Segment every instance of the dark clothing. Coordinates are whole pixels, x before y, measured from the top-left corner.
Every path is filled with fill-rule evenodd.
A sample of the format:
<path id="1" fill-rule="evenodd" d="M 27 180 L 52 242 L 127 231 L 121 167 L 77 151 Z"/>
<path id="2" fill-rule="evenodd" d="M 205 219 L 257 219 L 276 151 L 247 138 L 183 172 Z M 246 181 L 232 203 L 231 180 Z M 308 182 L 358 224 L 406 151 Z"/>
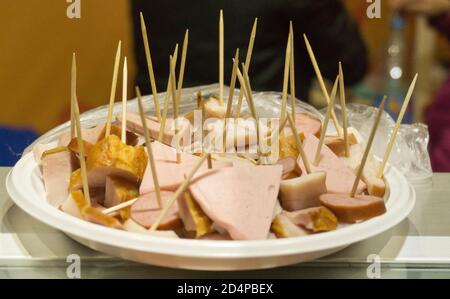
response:
<path id="1" fill-rule="evenodd" d="M 438 172 L 450 172 L 450 116 L 448 112 L 450 109 L 450 78 L 448 78 L 441 89 L 437 93 L 432 103 L 428 108 L 426 112 L 426 119 L 429 127 L 430 139 L 430 154 L 433 171 Z M 435 17 L 430 19 L 430 23 L 440 32 L 450 40 L 450 13 Z"/>
<path id="2" fill-rule="evenodd" d="M 251 84 L 254 90 L 281 91 L 282 87 L 285 50 L 289 28 L 289 21 L 293 20 L 295 39 L 296 93 L 298 98 L 306 100 L 311 82 L 315 75 L 301 34 L 306 33 L 315 53 L 324 77 L 334 80 L 338 72 L 338 62 L 342 61 L 345 74 L 346 84 L 354 84 L 364 76 L 367 68 L 367 55 L 366 48 L 355 23 L 347 13 L 341 1 L 333 0 L 276 0 L 217 0 L 211 1 L 201 0 L 181 1 L 173 0 L 157 1 L 135 0 L 132 10 L 136 40 L 135 48 L 139 69 L 137 82 L 146 93 L 150 93 L 150 88 L 138 13 L 142 11 L 146 20 L 158 91 L 165 91 L 167 80 L 169 55 L 173 52 L 175 43 L 180 43 L 180 51 L 186 27 L 190 29 L 190 36 L 184 86 L 193 86 L 218 82 L 218 30 L 219 10 L 223 8 L 225 29 L 224 38 L 225 84 L 229 83 L 233 58 L 236 48 L 240 49 L 240 61 L 244 62 L 251 28 L 255 17 L 258 17 L 258 26 L 250 69 Z"/>

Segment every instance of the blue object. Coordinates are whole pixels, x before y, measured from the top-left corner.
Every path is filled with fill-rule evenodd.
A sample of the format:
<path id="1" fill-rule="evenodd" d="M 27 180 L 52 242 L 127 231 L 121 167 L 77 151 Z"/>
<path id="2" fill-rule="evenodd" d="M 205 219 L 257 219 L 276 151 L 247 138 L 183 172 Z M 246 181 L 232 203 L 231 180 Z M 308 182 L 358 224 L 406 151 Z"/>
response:
<path id="1" fill-rule="evenodd" d="M 20 158 L 24 149 L 29 145 L 39 136 L 34 130 L 25 128 L 16 128 L 5 126 L 0 126 L 0 166 L 13 166 Z"/>

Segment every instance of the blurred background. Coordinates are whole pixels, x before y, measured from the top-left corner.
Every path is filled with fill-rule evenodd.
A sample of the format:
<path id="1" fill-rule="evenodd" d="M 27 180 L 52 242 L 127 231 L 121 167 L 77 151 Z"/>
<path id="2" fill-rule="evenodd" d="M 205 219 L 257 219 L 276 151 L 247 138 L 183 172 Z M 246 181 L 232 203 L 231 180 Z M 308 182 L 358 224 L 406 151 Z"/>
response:
<path id="1" fill-rule="evenodd" d="M 122 40 L 122 53 L 127 56 L 129 69 L 129 96 L 134 97 L 133 86 L 137 81 L 148 94 L 150 84 L 142 82 L 148 77 L 143 52 L 140 28 L 136 28 L 137 11 L 143 10 L 147 22 L 158 85 L 166 85 L 167 68 L 164 64 L 175 39 L 181 43 L 186 26 L 191 29 L 191 44 L 206 48 L 217 45 L 217 35 L 213 35 L 209 44 L 200 43 L 201 34 L 195 35 L 196 21 L 203 15 L 210 24 L 204 36 L 217 31 L 218 6 L 223 5 L 226 31 L 236 33 L 238 25 L 231 17 L 232 11 L 240 9 L 227 2 L 193 1 L 192 8 L 203 3 L 203 9 L 197 16 L 180 8 L 172 13 L 156 11 L 154 7 L 169 10 L 168 0 L 160 3 L 156 1 L 99 0 L 93 1 L 80 0 L 81 18 L 69 19 L 66 13 L 69 3 L 65 1 L 29 0 L 27 1 L 0 1 L 0 83 L 1 91 L 0 126 L 0 166 L 11 165 L 16 161 L 24 147 L 38 136 L 69 118 L 70 84 L 70 68 L 72 52 L 77 52 L 78 70 L 78 95 L 81 111 L 108 103 L 115 52 L 118 40 Z M 439 165 L 449 165 L 450 149 L 446 136 L 450 136 L 450 118 L 439 114 L 443 107 L 450 107 L 450 95 L 440 93 L 447 79 L 450 62 L 450 48 L 447 38 L 438 31 L 450 30 L 450 22 L 445 23 L 449 0 L 412 0 L 416 6 L 406 4 L 407 0 L 380 1 L 381 18 L 369 18 L 366 11 L 370 3 L 358 0 L 333 1 L 328 6 L 330 10 L 340 11 L 335 21 L 342 25 L 342 13 L 347 19 L 343 30 L 349 37 L 348 47 L 361 43 L 357 57 L 352 57 L 359 68 L 352 69 L 351 61 L 347 61 L 349 84 L 348 101 L 375 105 L 384 93 L 391 97 L 388 108 L 394 117 L 400 108 L 404 94 L 414 74 L 418 72 L 420 77 L 405 121 L 430 123 L 430 119 L 440 118 L 439 124 L 432 124 L 431 145 L 437 147 L 434 169 L 445 171 Z M 282 72 L 278 72 L 278 64 L 270 65 L 272 72 L 278 73 L 276 79 L 264 81 L 264 76 L 258 76 L 258 70 L 274 59 L 264 58 L 267 48 L 276 48 L 282 66 L 289 19 L 294 19 L 294 30 L 298 36 L 295 47 L 304 51 L 301 33 L 306 32 L 318 54 L 319 65 L 322 59 L 325 78 L 335 78 L 335 67 L 326 68 L 327 58 L 337 67 L 336 48 L 325 46 L 333 41 L 321 39 L 321 25 L 312 26 L 310 22 L 302 23 L 303 15 L 325 12 L 319 5 L 308 7 L 307 3 L 320 1 L 299 1 L 305 4 L 295 5 L 290 1 L 277 1 L 277 7 L 267 3 L 264 10 L 260 0 L 238 16 L 248 15 L 240 32 L 242 39 L 228 42 L 232 37 L 225 36 L 226 62 L 235 50 L 232 46 L 247 43 L 254 15 L 260 18 L 254 53 L 255 89 L 281 91 Z M 324 106 L 324 100 L 315 82 L 301 76 L 303 72 L 313 78 L 309 60 L 303 64 L 304 52 L 296 52 L 296 74 L 301 85 L 297 87 L 302 98 L 319 107 Z M 217 82 L 217 75 L 211 76 L 199 65 L 186 72 L 186 85 Z M 269 23 L 280 24 L 280 34 L 273 32 L 279 41 L 258 42 L 272 27 Z M 292 5 L 299 11 L 298 16 L 280 13 L 285 9 L 295 14 Z M 227 62 L 225 77 L 228 82 L 231 63 Z M 167 37 L 177 24 L 175 38 Z M 341 37 L 331 31 L 330 36 L 336 38 L 336 46 Z M 430 108 L 436 100 L 444 101 L 434 109 Z M 217 48 L 213 48 L 212 56 L 217 57 Z M 216 68 L 211 68 L 211 73 L 216 75 Z M 116 93 L 119 100 L 120 85 Z"/>

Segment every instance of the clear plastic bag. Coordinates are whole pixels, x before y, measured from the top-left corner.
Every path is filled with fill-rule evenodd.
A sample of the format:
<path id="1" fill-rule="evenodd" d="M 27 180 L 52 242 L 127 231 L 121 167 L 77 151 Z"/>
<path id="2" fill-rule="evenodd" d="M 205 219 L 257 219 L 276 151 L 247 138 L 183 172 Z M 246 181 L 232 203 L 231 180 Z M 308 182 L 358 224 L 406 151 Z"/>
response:
<path id="1" fill-rule="evenodd" d="M 430 178 L 432 174 L 431 165 L 427 149 L 429 138 L 427 126 L 423 124 L 413 124 L 411 125 L 402 125 L 399 131 L 390 157 L 389 162 L 400 170 L 409 180 L 418 180 Z M 360 104 L 347 104 L 347 113 L 349 124 L 360 132 L 363 137 L 367 139 L 378 108 Z M 281 97 L 281 92 L 259 92 L 254 94 L 254 101 L 260 117 L 265 118 L 277 117 L 280 115 Z M 195 110 L 197 103 L 197 92 L 201 90 L 203 97 L 218 94 L 218 84 L 209 85 L 187 88 L 183 89 L 179 110 L 180 114 Z M 395 122 L 388 114 L 384 112 L 373 146 L 373 151 L 376 156 L 382 157 Z M 108 106 L 104 105 L 81 114 L 81 122 L 84 127 L 91 127 L 105 122 Z M 38 143 L 43 144 L 54 142 L 62 132 L 69 129 L 70 123 L 66 122 L 44 134 L 26 149 L 24 153 L 28 152 Z M 306 112 L 317 116 L 323 119 L 323 113 L 307 103 L 296 100 L 296 112 Z M 143 96 L 143 101 L 146 113 L 154 114 L 153 96 Z M 130 112 L 138 112 L 137 100 L 129 100 L 126 109 Z M 114 115 L 120 114 L 121 109 L 121 103 L 117 102 L 114 107 Z M 244 99 L 241 112 L 249 115 L 249 109 Z M 160 93 L 159 98 L 161 108 L 166 94 Z M 340 107 L 336 104 L 336 113 L 340 118 Z M 238 90 L 235 94 L 233 103 L 237 104 Z M 330 122 L 328 129 L 332 130 L 333 123 Z M 171 105 L 169 105 L 169 115 L 171 115 Z M 290 110 L 289 99 L 287 110 Z M 225 96 L 229 91 L 225 89 Z"/>

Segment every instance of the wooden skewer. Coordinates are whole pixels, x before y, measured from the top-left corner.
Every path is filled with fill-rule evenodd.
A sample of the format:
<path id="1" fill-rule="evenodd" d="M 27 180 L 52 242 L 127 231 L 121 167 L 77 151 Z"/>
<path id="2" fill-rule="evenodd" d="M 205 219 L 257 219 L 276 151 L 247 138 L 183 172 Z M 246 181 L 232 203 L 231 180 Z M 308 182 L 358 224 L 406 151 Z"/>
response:
<path id="1" fill-rule="evenodd" d="M 326 88 L 320 69 L 311 46 L 305 34 L 304 33 L 304 38 L 307 49 L 308 52 L 314 69 L 322 91 L 328 105 L 330 101 L 330 97 Z M 339 125 L 334 109 L 331 112 L 331 116 L 338 135 L 339 136 L 341 135 L 341 131 Z"/>
<path id="2" fill-rule="evenodd" d="M 150 49 L 149 44 L 148 36 L 146 26 L 142 12 L 140 12 L 140 19 L 142 36 L 144 44 L 148 70 L 149 76 L 152 92 L 154 102 L 155 112 L 158 121 L 160 122 L 161 118 L 159 106 L 158 94 L 156 85 L 155 81 L 155 77 L 153 67 Z"/>
<path id="3" fill-rule="evenodd" d="M 126 123 L 127 103 L 127 89 L 128 73 L 127 58 L 125 55 L 124 60 L 123 68 L 122 95 L 122 114 L 121 135 L 121 139 L 122 143 L 126 144 Z"/>
<path id="4" fill-rule="evenodd" d="M 390 139 L 381 164 L 379 169 L 377 175 L 378 178 L 382 178 L 384 170 L 385 167 L 394 144 L 395 139 L 403 118 L 413 93 L 418 76 L 417 72 L 411 84 L 410 85 L 406 96 L 399 114 Z"/>
<path id="5" fill-rule="evenodd" d="M 376 133 L 380 120 L 384 110 L 384 106 L 386 101 L 386 97 L 385 95 L 381 103 L 372 128 L 366 147 L 359 167 L 356 176 L 350 195 L 351 197 L 355 197 L 355 196 L 360 179 L 369 153 Z"/>
<path id="6" fill-rule="evenodd" d="M 213 168 L 212 161 L 212 157 L 211 153 L 208 153 L 207 156 L 207 163 L 208 169 L 212 169 Z"/>
<path id="7" fill-rule="evenodd" d="M 102 213 L 106 215 L 109 214 L 111 214 L 115 212 L 133 205 L 139 198 L 134 198 L 121 203 L 112 207 L 102 210 Z"/>
<path id="8" fill-rule="evenodd" d="M 150 229 L 150 231 L 155 231 L 161 221 L 166 215 L 171 207 L 178 198 L 187 188 L 192 178 L 204 162 L 206 159 L 208 155 L 206 154 L 201 158 L 187 176 L 185 180 L 183 182 L 177 189 L 168 202 L 156 220 L 153 224 Z"/>
<path id="9" fill-rule="evenodd" d="M 180 71 L 178 80 L 177 93 L 177 104 L 178 106 L 180 101 L 182 90 L 184 77 L 186 58 L 188 45 L 189 37 L 189 31 L 187 28 L 185 35 L 183 43 L 181 59 L 180 67 Z"/>
<path id="10" fill-rule="evenodd" d="M 175 130 L 175 135 L 177 136 L 176 145 L 176 159 L 177 163 L 181 163 L 181 154 L 179 148 L 179 139 L 178 132 L 179 134 L 178 127 L 178 103 L 176 93 L 176 83 L 175 66 L 173 56 L 170 56 L 170 78 L 171 90 L 173 101 L 172 100 L 173 106 L 173 114 Z"/>
<path id="11" fill-rule="evenodd" d="M 309 175 L 311 173 L 311 169 L 307 156 L 305 152 L 296 127 L 295 124 L 295 123 L 291 115 L 288 115 L 287 118 L 289 121 L 292 132 L 294 135 L 296 146 L 299 152 L 303 162 L 306 171 Z"/>
<path id="12" fill-rule="evenodd" d="M 76 55 L 74 52 L 72 57 L 71 78 L 71 84 L 70 115 L 70 131 L 71 138 L 72 140 L 75 136 L 76 131 L 75 124 L 75 119 L 74 106 L 76 94 Z"/>
<path id="13" fill-rule="evenodd" d="M 255 18 L 250 37 L 247 50 L 245 64 L 247 68 L 247 72 L 249 72 L 254 43 L 256 35 L 257 25 L 258 18 Z M 240 90 L 238 100 L 235 117 L 238 118 L 240 117 L 242 102 L 244 94 L 243 90 Z"/>
<path id="14" fill-rule="evenodd" d="M 223 12 L 224 11 L 220 10 L 219 27 L 219 101 L 222 106 L 224 105 L 223 97 L 224 89 L 224 29 Z"/>
<path id="15" fill-rule="evenodd" d="M 87 170 L 84 151 L 84 146 L 82 136 L 78 103 L 76 96 L 75 97 L 74 108 L 75 118 L 77 137 L 78 148 L 79 154 L 78 156 L 80 164 L 80 168 L 83 190 L 84 196 L 85 198 L 86 204 L 89 208 L 91 205 L 90 195 L 87 174 Z"/>
<path id="16" fill-rule="evenodd" d="M 223 136 L 223 142 L 224 150 L 226 153 L 226 149 L 227 129 L 228 119 L 230 118 L 235 88 L 236 78 L 236 71 L 239 65 L 239 47 L 238 49 L 237 47 L 235 56 L 233 60 L 233 66 L 231 78 L 230 83 L 226 114 L 224 121 Z M 237 124 L 234 125 L 237 126 Z"/>
<path id="17" fill-rule="evenodd" d="M 148 154 L 152 173 L 153 181 L 155 189 L 157 200 L 159 207 L 162 208 L 163 206 L 161 195 L 160 187 L 156 167 L 156 163 L 154 159 L 150 138 L 148 132 L 144 110 L 142 102 L 141 93 L 139 87 L 136 86 L 135 88 L 138 101 L 138 105 L 142 124 L 143 128 L 145 141 Z"/>
<path id="18" fill-rule="evenodd" d="M 291 20 L 290 22 L 290 30 L 291 46 L 290 67 L 290 77 L 289 75 L 290 81 L 290 90 L 291 108 L 291 112 L 293 119 L 295 119 L 296 111 L 296 105 L 295 84 L 295 75 L 294 54 L 294 39 L 293 24 Z"/>
<path id="19" fill-rule="evenodd" d="M 288 120 L 288 118 L 285 118 L 285 119 L 281 121 L 279 128 L 279 134 L 282 132 Z"/>
<path id="20" fill-rule="evenodd" d="M 318 146 L 316 150 L 315 157 L 314 155 L 313 165 L 317 166 L 317 163 L 318 165 L 320 159 L 320 155 L 324 142 L 327 129 L 329 120 L 330 119 L 331 111 L 333 111 L 334 107 L 335 99 L 337 91 L 337 88 L 339 76 L 337 76 L 332 90 L 331 100 L 328 104 L 326 115 L 323 123 L 322 128 L 321 134 Z"/>
<path id="21" fill-rule="evenodd" d="M 165 131 L 165 127 L 168 111 L 171 94 L 170 71 L 170 65 L 169 67 L 169 74 L 166 91 L 165 97 L 164 104 L 162 119 L 160 123 L 160 128 L 158 136 L 158 141 L 162 143 L 163 136 Z M 178 53 L 178 44 L 176 44 L 175 49 L 173 55 L 174 60 L 176 65 Z"/>
<path id="22" fill-rule="evenodd" d="M 348 127 L 346 113 L 346 106 L 345 91 L 344 76 L 342 68 L 341 62 L 339 62 L 339 84 L 340 96 L 340 100 L 342 119 L 342 125 L 344 138 L 345 152 L 345 157 L 349 157 L 350 154 L 348 136 Z"/>
<path id="23" fill-rule="evenodd" d="M 121 41 L 119 41 L 116 54 L 114 68 L 112 82 L 111 90 L 110 94 L 109 105 L 107 120 L 105 134 L 105 138 L 109 136 L 110 135 L 112 118 L 114 102 L 114 100 L 116 92 L 117 80 L 120 61 L 121 49 Z"/>
<path id="24" fill-rule="evenodd" d="M 283 120 L 286 116 L 286 112 L 287 92 L 289 80 L 290 63 L 291 55 L 291 35 L 289 34 L 288 40 L 286 48 L 285 62 L 284 71 L 283 85 L 282 96 L 282 103 L 280 119 Z"/>

